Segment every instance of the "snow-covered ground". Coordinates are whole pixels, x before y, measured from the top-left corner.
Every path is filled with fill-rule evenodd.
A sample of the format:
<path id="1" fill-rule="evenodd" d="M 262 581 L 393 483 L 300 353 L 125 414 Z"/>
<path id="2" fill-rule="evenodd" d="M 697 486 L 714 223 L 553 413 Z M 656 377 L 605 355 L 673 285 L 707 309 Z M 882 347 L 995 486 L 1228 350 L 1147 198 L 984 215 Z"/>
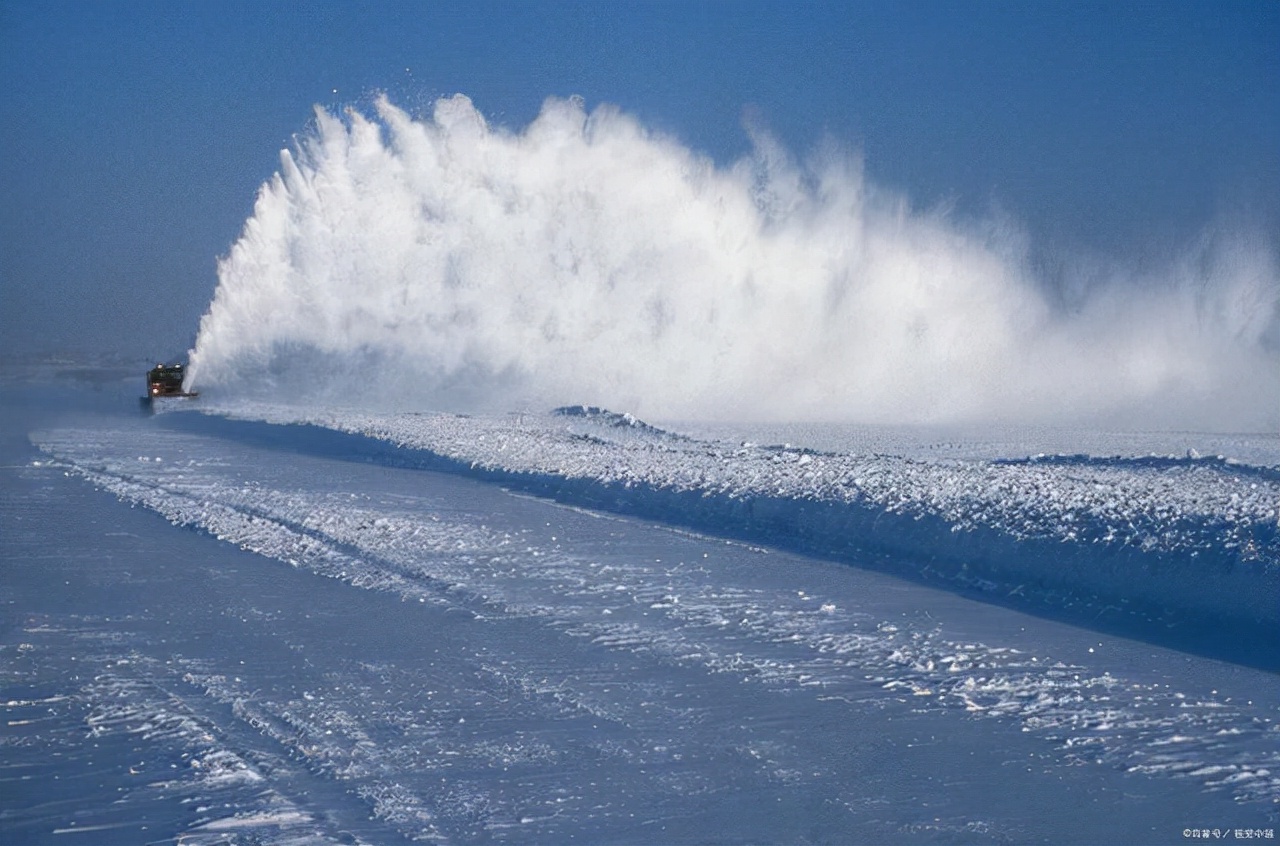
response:
<path id="1" fill-rule="evenodd" d="M 384 463 L 451 469 L 568 501 L 855 560 L 888 555 L 887 569 L 976 587 L 1006 597 L 1060 606 L 1089 602 L 1099 610 L 1122 607 L 1134 616 L 1248 627 L 1280 629 L 1280 436 L 1130 435 L 1008 430 L 985 442 L 967 434 L 840 427 L 707 428 L 657 428 L 626 414 L 581 407 L 509 415 L 375 414 L 245 404 L 205 408 L 213 414 L 285 425 L 302 423 L 398 447 L 377 454 Z"/>
<path id="2" fill-rule="evenodd" d="M 10 842 L 180 843 L 505 842 L 574 843 L 1184 842 L 1202 831 L 1273 838 L 1280 816 L 1280 679 L 1276 669 L 1280 444 L 1274 436 L 1130 435 L 1014 430 L 990 433 L 649 425 L 623 414 L 587 409 L 483 417 L 191 404 L 144 416 L 123 384 L 76 388 L 63 400 L 14 383 L 5 386 L 0 549 L 3 790 L 0 831 Z"/>

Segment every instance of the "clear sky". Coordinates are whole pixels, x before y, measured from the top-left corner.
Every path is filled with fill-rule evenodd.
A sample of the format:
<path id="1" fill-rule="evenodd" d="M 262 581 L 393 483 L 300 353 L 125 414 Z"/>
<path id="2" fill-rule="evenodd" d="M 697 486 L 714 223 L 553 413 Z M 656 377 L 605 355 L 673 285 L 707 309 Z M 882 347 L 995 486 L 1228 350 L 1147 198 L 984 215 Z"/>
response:
<path id="1" fill-rule="evenodd" d="M 0 0 L 0 355 L 73 352 L 161 358 L 184 353 L 216 286 L 215 263 L 238 237 L 260 184 L 278 168 L 278 154 L 312 119 L 312 105 L 365 107 L 379 91 L 410 112 L 428 110 L 437 97 L 465 92 L 492 123 L 519 129 L 534 118 L 546 96 L 582 95 L 589 109 L 608 102 L 726 165 L 750 150 L 744 117 L 765 125 L 800 157 L 828 136 L 863 153 L 869 178 L 905 193 L 916 206 L 952 202 L 960 215 L 1000 211 L 1024 225 L 1037 249 L 1142 257 L 1223 221 L 1248 224 L 1276 245 L 1280 214 L 1280 2 L 870 2 L 402 2 L 76 2 Z"/>

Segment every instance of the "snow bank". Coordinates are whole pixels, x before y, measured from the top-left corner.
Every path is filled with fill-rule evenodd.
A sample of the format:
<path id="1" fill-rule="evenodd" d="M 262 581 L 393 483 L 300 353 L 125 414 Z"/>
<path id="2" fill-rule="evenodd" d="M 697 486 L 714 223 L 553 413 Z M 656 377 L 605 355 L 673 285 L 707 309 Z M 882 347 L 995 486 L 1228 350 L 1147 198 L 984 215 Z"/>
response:
<path id="1" fill-rule="evenodd" d="M 1164 623 L 1193 621 L 1280 630 L 1280 468 L 1219 457 L 1046 455 L 979 460 L 828 451 L 685 436 L 603 409 L 568 406 L 550 414 L 467 416 L 439 413 L 387 415 L 284 408 L 254 404 L 217 409 L 232 418 L 317 427 L 362 437 L 335 448 L 358 451 L 367 459 L 459 472 L 565 501 L 858 562 L 906 575 L 980 590 L 997 599 L 1113 613 Z M 259 434 L 302 448 L 307 439 L 299 431 L 260 426 Z M 233 425 L 184 413 L 173 417 L 173 425 Z"/>

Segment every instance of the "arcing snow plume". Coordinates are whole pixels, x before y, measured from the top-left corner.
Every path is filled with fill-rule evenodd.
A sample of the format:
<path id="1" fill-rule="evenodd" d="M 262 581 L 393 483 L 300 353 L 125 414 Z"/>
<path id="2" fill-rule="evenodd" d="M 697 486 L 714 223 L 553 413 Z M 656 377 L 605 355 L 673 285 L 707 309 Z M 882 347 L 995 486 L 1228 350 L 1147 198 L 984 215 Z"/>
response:
<path id="1" fill-rule="evenodd" d="M 838 419 L 888 422 L 1004 419 L 1254 428 L 1280 420 L 1280 273 L 1271 246 L 1219 240 L 1148 276 L 1098 284 L 1068 309 L 1051 303 L 1029 269 L 1019 234 L 962 228 L 942 214 L 920 213 L 867 183 L 855 158 L 830 148 L 801 167 L 767 137 L 756 138 L 756 156 L 726 170 L 609 107 L 586 113 L 580 100 L 548 100 L 537 120 L 519 134 L 489 127 L 467 97 L 439 100 L 431 120 L 417 120 L 380 98 L 374 120 L 352 111 L 343 119 L 318 110 L 316 129 L 263 188 L 242 236 L 219 266 L 219 285 L 192 352 L 190 380 L 204 390 L 267 392 L 278 397 L 410 408 L 507 408 L 585 403 L 629 410 L 656 418 Z"/>

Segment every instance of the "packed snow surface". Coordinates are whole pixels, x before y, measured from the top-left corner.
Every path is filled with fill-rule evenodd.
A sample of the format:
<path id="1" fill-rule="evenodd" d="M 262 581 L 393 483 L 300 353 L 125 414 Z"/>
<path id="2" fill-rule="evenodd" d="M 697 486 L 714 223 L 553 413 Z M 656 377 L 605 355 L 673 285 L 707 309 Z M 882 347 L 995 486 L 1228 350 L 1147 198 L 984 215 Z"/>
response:
<path id="1" fill-rule="evenodd" d="M 1280 628 L 1280 439 L 1273 436 L 1090 436 L 1096 444 L 1126 452 L 1027 454 L 1012 444 L 930 438 L 913 431 L 838 427 L 789 430 L 796 443 L 764 445 L 704 427 L 695 436 L 653 426 L 627 414 L 586 407 L 566 407 L 549 414 L 478 416 L 437 413 L 386 415 L 254 405 L 223 407 L 223 413 L 277 423 L 302 423 L 366 437 L 404 448 L 392 461 L 441 465 L 577 502 L 736 534 L 829 554 L 877 552 L 908 558 L 905 566 L 1000 593 L 1044 593 L 1134 606 L 1135 612 L 1166 613 Z M 1008 432 L 1006 437 L 1051 443 L 1083 438 L 1070 432 Z M 1204 455 L 1189 445 L 1176 453 L 1133 453 L 1133 448 L 1191 444 L 1227 451 Z"/>
<path id="2" fill-rule="evenodd" d="M 581 407 L 505 416 L 387 415 L 245 403 L 215 407 L 200 400 L 149 416 L 53 415 L 31 429 L 27 457 L 2 468 L 4 596 L 21 598 L 0 645 L 6 687 L 4 744 L 17 800 L 0 823 L 43 843 L 80 830 L 112 844 L 166 836 L 193 843 L 576 842 L 1024 842 L 1180 842 L 1191 827 L 1268 831 L 1280 824 L 1280 692 L 1275 673 L 1018 611 L 1117 604 L 1183 631 L 1212 633 L 1205 620 L 1261 637 L 1272 631 L 1276 550 L 1277 443 L 1270 437 L 995 431 L 988 440 L 903 430 L 839 428 L 773 430 L 648 424 L 628 414 Z M 16 773 L 67 777 L 74 769 L 95 776 L 72 785 L 77 812 L 35 793 Z"/>

